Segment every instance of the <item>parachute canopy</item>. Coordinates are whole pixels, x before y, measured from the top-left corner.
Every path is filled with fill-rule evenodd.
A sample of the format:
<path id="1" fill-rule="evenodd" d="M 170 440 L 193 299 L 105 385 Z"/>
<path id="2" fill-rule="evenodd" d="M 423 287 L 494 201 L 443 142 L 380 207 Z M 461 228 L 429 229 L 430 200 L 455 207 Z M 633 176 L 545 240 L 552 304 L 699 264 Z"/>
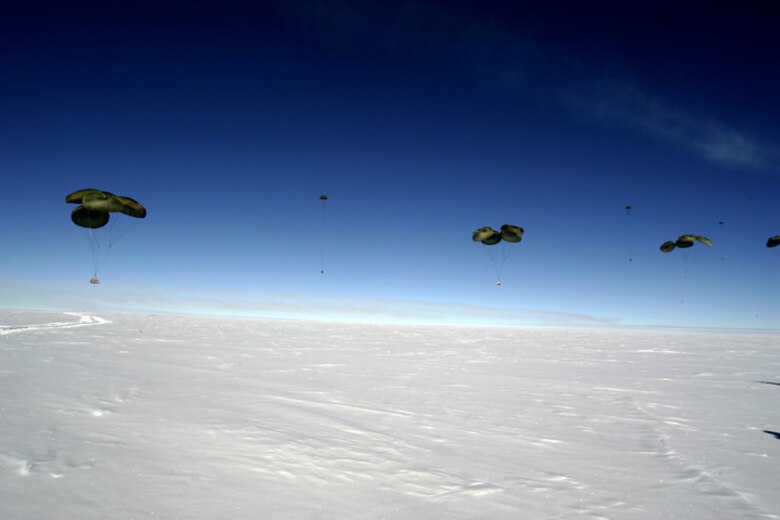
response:
<path id="1" fill-rule="evenodd" d="M 766 245 L 768 248 L 772 248 L 777 247 L 780 243 L 780 235 L 776 235 L 774 236 L 769 238 Z"/>
<path id="2" fill-rule="evenodd" d="M 525 230 L 521 227 L 507 224 L 501 225 L 501 237 L 504 241 L 512 243 L 516 243 L 521 241 Z"/>
<path id="3" fill-rule="evenodd" d="M 679 236 L 676 241 L 667 241 L 662 244 L 659 249 L 664 253 L 668 253 L 677 248 L 683 249 L 692 247 L 697 242 L 701 243 L 707 246 L 712 246 L 713 242 L 708 238 L 703 236 L 690 234 L 684 234 Z"/>
<path id="4" fill-rule="evenodd" d="M 476 242 L 480 242 L 486 245 L 494 245 L 500 242 L 501 238 L 501 234 L 489 227 L 483 227 L 476 230 L 472 233 L 472 240 Z"/>
<path id="5" fill-rule="evenodd" d="M 81 204 L 71 213 L 71 220 L 78 226 L 92 229 L 96 229 L 104 226 L 110 221 L 109 213 L 122 213 L 135 218 L 145 218 L 146 210 L 143 205 L 130 197 L 120 196 L 107 192 L 90 188 L 75 191 L 67 195 L 65 199 L 67 203 Z"/>

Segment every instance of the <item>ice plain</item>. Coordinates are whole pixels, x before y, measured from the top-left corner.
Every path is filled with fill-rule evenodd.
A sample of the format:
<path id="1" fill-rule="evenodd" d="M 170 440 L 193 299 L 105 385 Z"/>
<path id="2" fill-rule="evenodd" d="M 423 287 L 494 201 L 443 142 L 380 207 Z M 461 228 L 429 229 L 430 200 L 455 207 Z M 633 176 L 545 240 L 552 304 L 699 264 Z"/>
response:
<path id="1" fill-rule="evenodd" d="M 601 519 L 779 519 L 780 507 L 780 339 L 777 334 L 370 325 L 169 316 L 115 315 L 0 310 L 0 516 L 3 520 L 54 519 Z"/>

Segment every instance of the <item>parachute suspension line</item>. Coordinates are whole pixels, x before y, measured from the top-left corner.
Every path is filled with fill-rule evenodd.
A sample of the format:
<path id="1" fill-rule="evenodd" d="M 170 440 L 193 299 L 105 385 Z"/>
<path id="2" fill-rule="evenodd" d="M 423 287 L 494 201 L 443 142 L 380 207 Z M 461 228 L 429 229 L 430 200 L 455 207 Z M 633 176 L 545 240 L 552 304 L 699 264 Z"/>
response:
<path id="1" fill-rule="evenodd" d="M 689 282 L 687 274 L 687 268 L 685 274 L 681 283 L 681 286 L 679 290 L 680 294 L 680 305 L 685 305 L 689 290 Z"/>
<path id="2" fill-rule="evenodd" d="M 321 274 L 324 274 L 324 256 L 325 234 L 325 217 L 324 204 L 321 213 L 321 217 L 320 248 L 320 260 Z"/>
<path id="3" fill-rule="evenodd" d="M 498 286 L 502 285 L 502 276 L 506 261 L 511 254 L 511 250 L 507 243 L 502 243 L 492 246 L 484 252 L 487 254 L 489 260 L 494 266 L 496 277 L 496 285 Z"/>
<path id="4" fill-rule="evenodd" d="M 104 262 L 113 246 L 125 236 L 126 236 L 132 227 L 137 224 L 136 220 L 124 222 L 126 219 L 111 218 L 105 226 L 100 228 L 96 228 L 90 227 L 86 229 L 91 252 L 93 267 L 93 277 L 90 283 L 98 283 L 98 275 Z M 100 220 L 98 213 L 87 210 L 88 220 L 96 222 Z"/>
<path id="5" fill-rule="evenodd" d="M 95 228 L 89 227 L 87 230 L 87 236 L 90 247 L 93 266 L 93 280 L 96 280 L 102 263 L 102 260 L 105 255 L 101 255 L 101 246 L 103 242 L 101 235 L 97 232 Z M 91 211 L 87 210 L 88 218 L 91 222 L 93 220 Z"/>
<path id="6" fill-rule="evenodd" d="M 631 205 L 626 205 L 624 209 L 626 213 L 626 235 L 628 242 L 628 261 L 631 262 L 633 261 L 633 244 L 631 239 L 633 235 L 632 230 L 632 221 L 631 217 L 632 207 Z"/>
<path id="7" fill-rule="evenodd" d="M 127 219 L 112 219 L 107 226 L 107 250 L 112 248 L 113 246 L 127 235 L 132 227 L 136 225 L 138 221 L 134 219 L 132 221 Z"/>
<path id="8" fill-rule="evenodd" d="M 499 245 L 494 245 L 484 250 L 484 253 L 488 260 L 493 265 L 496 281 L 496 285 L 501 285 L 501 278 L 503 270 L 503 266 L 505 258 Z"/>
<path id="9" fill-rule="evenodd" d="M 500 286 L 502 283 L 501 276 L 502 278 L 503 269 L 507 259 L 510 255 L 511 251 L 505 242 L 498 245 L 499 249 L 500 248 L 497 254 L 496 263 L 496 285 Z"/>
<path id="10" fill-rule="evenodd" d="M 320 198 L 321 206 L 321 210 L 320 251 L 320 260 L 321 274 L 325 275 L 324 274 L 324 257 L 326 238 L 325 234 L 326 230 L 325 211 L 328 199 L 328 195 L 321 195 Z"/>
<path id="11" fill-rule="evenodd" d="M 699 262 L 698 258 L 701 256 L 703 249 L 699 247 L 695 247 L 690 250 L 688 258 L 686 261 L 695 263 Z M 687 276 L 687 268 L 686 270 L 686 278 Z"/>
<path id="12" fill-rule="evenodd" d="M 691 259 L 698 255 L 700 251 L 691 251 L 691 249 L 696 249 L 695 247 L 684 251 L 684 255 L 682 256 L 683 262 L 683 278 L 681 282 L 681 286 L 679 291 L 681 299 L 680 304 L 685 305 L 691 291 L 690 290 L 690 286 L 691 282 L 689 278 L 689 263 Z"/>
<path id="13" fill-rule="evenodd" d="M 688 273 L 689 261 L 692 255 L 692 248 L 681 250 L 679 254 L 675 256 L 678 264 L 683 271 L 683 278 L 686 279 L 688 278 Z"/>
<path id="14" fill-rule="evenodd" d="M 493 259 L 496 275 L 496 285 L 499 286 L 501 285 L 501 277 L 505 260 L 504 256 L 503 251 L 499 252 L 495 252 L 495 255 Z"/>
<path id="15" fill-rule="evenodd" d="M 697 262 L 702 253 L 702 249 L 698 247 L 689 247 L 691 248 L 682 249 L 681 254 L 677 256 L 683 270 L 684 279 L 688 279 L 689 267 Z"/>
<path id="16" fill-rule="evenodd" d="M 93 270 L 93 278 L 97 280 L 98 271 L 99 269 L 98 240 L 94 229 L 88 228 L 87 231 L 87 237 L 90 247 L 91 254 L 92 258 Z"/>

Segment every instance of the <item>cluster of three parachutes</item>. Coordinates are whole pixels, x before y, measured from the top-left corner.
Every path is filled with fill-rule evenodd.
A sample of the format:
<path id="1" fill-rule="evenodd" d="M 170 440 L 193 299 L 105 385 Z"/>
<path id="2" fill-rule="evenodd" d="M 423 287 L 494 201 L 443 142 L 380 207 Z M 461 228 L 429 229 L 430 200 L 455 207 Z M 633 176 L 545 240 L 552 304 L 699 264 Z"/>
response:
<path id="1" fill-rule="evenodd" d="M 89 282 L 93 284 L 99 284 L 98 274 L 108 252 L 115 243 L 123 237 L 126 230 L 122 231 L 117 228 L 116 224 L 119 219 L 111 219 L 111 214 L 123 214 L 138 219 L 144 219 L 147 213 L 145 207 L 137 201 L 129 197 L 116 195 L 109 192 L 89 188 L 75 191 L 67 195 L 65 201 L 80 205 L 71 212 L 71 219 L 74 224 L 86 229 L 92 255 L 93 267 L 93 276 Z"/>

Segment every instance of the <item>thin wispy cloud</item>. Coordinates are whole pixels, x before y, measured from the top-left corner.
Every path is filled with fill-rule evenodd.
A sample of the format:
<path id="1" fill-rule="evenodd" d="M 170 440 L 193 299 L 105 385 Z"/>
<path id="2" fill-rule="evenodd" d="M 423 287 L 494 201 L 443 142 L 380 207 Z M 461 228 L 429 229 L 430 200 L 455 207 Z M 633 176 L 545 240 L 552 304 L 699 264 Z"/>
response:
<path id="1" fill-rule="evenodd" d="M 570 312 L 528 308 L 512 308 L 465 304 L 326 295 L 273 293 L 259 294 L 230 293 L 197 289 L 117 286 L 94 287 L 83 284 L 54 288 L 35 282 L 0 278 L 0 308 L 104 312 L 160 313 L 247 317 L 273 319 L 294 319 L 367 323 L 452 324 L 498 326 L 608 327 L 619 325 L 615 318 Z"/>
<path id="2" fill-rule="evenodd" d="M 477 16 L 463 5 L 457 3 L 447 10 L 423 3 L 393 3 L 367 6 L 349 1 L 328 2 L 315 0 L 303 4 L 279 2 L 277 8 L 298 21 L 310 31 L 325 38 L 349 42 L 371 42 L 390 54 L 411 54 L 459 70 L 483 89 L 514 89 L 517 96 L 534 96 L 547 97 L 563 90 L 563 110 L 644 135 L 661 142 L 685 149 L 713 163 L 729 167 L 740 167 L 774 172 L 780 156 L 780 148 L 714 116 L 694 112 L 654 95 L 650 89 L 630 86 L 632 78 L 619 78 L 606 82 L 593 72 L 610 63 L 610 57 L 583 60 L 577 57 L 576 50 L 539 43 L 517 28 L 508 25 L 500 19 L 482 14 Z"/>
<path id="3" fill-rule="evenodd" d="M 603 122 L 640 132 L 654 139 L 688 149 L 708 160 L 718 164 L 764 170 L 772 167 L 773 161 L 778 155 L 778 149 L 713 117 L 698 115 L 667 102 L 638 88 L 622 86 L 618 87 L 597 88 L 598 93 L 584 94 L 580 92 L 567 94 L 565 98 L 567 107 L 577 114 L 597 119 Z"/>

